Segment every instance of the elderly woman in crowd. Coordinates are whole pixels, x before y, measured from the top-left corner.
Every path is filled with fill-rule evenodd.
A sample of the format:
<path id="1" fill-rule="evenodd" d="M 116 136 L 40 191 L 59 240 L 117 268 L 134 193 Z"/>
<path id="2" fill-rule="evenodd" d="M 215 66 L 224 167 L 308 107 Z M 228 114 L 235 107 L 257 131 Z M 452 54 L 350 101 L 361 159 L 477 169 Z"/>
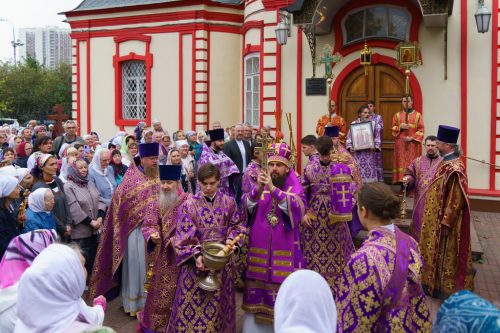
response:
<path id="1" fill-rule="evenodd" d="M 12 239 L 0 263 L 0 332 L 13 332 L 17 319 L 18 282 L 24 272 L 32 263 L 35 257 L 44 249 L 49 245 L 57 241 L 57 234 L 55 230 L 38 230 L 22 234 Z"/>
<path id="2" fill-rule="evenodd" d="M 116 183 L 115 178 L 112 167 L 109 166 L 111 158 L 109 149 L 104 148 L 100 148 L 95 152 L 94 156 L 90 165 L 89 176 L 89 180 L 94 184 L 98 191 L 100 196 L 107 207 L 111 200 L 113 194 L 116 188 Z"/>
<path id="3" fill-rule="evenodd" d="M 39 188 L 30 194 L 28 198 L 28 208 L 26 212 L 26 221 L 24 224 L 23 233 L 39 229 L 56 229 L 54 214 L 52 212 L 54 205 L 54 196 L 51 190 L 46 188 Z"/>
<path id="4" fill-rule="evenodd" d="M 202 146 L 203 145 L 198 142 L 197 133 L 194 131 L 187 131 L 186 133 L 186 137 L 189 144 L 189 151 L 191 155 L 194 159 L 196 161 L 198 161 L 201 156 L 202 150 Z"/>
<path id="5" fill-rule="evenodd" d="M 53 210 L 56 222 L 56 228 L 61 238 L 66 241 L 71 233 L 71 219 L 66 196 L 64 192 L 64 183 L 56 176 L 57 170 L 57 159 L 54 155 L 46 154 L 41 154 L 36 160 L 35 165 L 31 172 L 35 179 L 32 188 L 32 192 L 39 188 L 50 188 L 54 196 L 55 204 Z"/>
<path id="6" fill-rule="evenodd" d="M 13 176 L 5 175 L 0 176 L 0 257 L 3 256 L 9 243 L 12 239 L 20 234 L 20 231 L 18 226 L 17 215 L 18 212 L 14 210 L 13 205 L 14 200 L 18 199 L 20 194 L 20 188 L 18 184 L 18 179 Z"/>
<path id="7" fill-rule="evenodd" d="M 15 162 L 19 167 L 23 168 L 27 168 L 27 162 L 29 157 L 32 153 L 33 148 L 32 147 L 31 143 L 22 141 L 16 148 L 17 158 Z"/>
<path id="8" fill-rule="evenodd" d="M 176 142 L 176 148 L 179 150 L 181 158 L 183 168 L 183 172 L 186 176 L 188 184 L 188 192 L 193 193 L 195 192 L 195 161 L 193 157 L 189 152 L 189 145 L 187 140 L 180 140 Z"/>
<path id="9" fill-rule="evenodd" d="M 19 282 L 18 303 L 18 319 L 14 333 L 21 333 L 49 332 L 53 333 L 72 332 L 79 332 L 91 326 L 102 325 L 106 306 L 106 301 L 104 297 L 100 296 L 95 299 L 92 307 L 86 305 L 81 297 L 85 288 L 86 272 L 83 266 L 85 261 L 79 250 L 60 244 L 51 244 L 36 257 L 31 265 L 24 273 Z"/>
<path id="10" fill-rule="evenodd" d="M 138 153 L 138 145 L 135 139 L 134 140 L 132 136 L 127 136 L 124 141 L 125 143 L 126 141 L 126 146 L 121 148 L 120 150 L 122 154 L 122 163 L 126 165 L 127 167 L 131 166 L 129 165 L 134 162 L 134 157 L 136 157 Z"/>
<path id="11" fill-rule="evenodd" d="M 89 181 L 89 173 L 88 166 L 85 161 L 80 159 L 74 162 L 68 166 L 68 182 L 64 185 L 73 225 L 71 237 L 81 248 L 84 254 L 86 261 L 85 266 L 90 274 L 92 271 L 97 248 L 98 240 L 97 232 L 101 226 L 105 213 L 106 206 L 96 187 L 93 182 Z"/>

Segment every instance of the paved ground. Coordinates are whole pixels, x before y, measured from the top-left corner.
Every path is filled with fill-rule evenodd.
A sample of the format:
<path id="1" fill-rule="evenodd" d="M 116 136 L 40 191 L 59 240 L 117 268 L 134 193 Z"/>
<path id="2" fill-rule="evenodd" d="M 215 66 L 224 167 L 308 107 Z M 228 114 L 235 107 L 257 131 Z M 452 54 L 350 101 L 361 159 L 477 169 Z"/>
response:
<path id="1" fill-rule="evenodd" d="M 477 235 L 484 252 L 484 254 L 482 262 L 474 263 L 477 273 L 475 279 L 475 292 L 491 302 L 500 308 L 500 214 L 494 213 L 472 212 L 472 221 L 476 229 Z M 136 328 L 137 324 L 136 319 L 128 316 L 123 313 L 118 301 L 115 300 L 108 305 L 108 309 L 106 315 L 105 325 L 112 327 L 119 333 L 134 333 Z M 437 300 L 429 298 L 428 301 L 433 319 L 440 304 Z M 238 327 L 240 328 L 243 315 L 240 305 L 238 306 L 237 317 Z M 237 293 L 237 305 L 241 304 L 242 295 Z"/>

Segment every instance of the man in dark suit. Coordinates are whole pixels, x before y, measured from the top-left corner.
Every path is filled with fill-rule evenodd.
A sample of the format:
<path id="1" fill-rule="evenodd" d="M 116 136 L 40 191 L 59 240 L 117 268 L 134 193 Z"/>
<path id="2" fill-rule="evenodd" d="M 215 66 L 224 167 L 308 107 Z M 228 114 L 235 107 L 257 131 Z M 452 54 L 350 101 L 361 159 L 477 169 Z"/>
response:
<path id="1" fill-rule="evenodd" d="M 242 193 L 241 189 L 242 181 L 242 175 L 251 159 L 250 154 L 250 145 L 248 141 L 244 140 L 244 128 L 241 124 L 237 124 L 235 128 L 235 138 L 224 144 L 223 152 L 235 163 L 241 173 L 235 178 L 233 183 L 236 196 L 236 201 L 239 207 L 241 204 L 241 199 Z"/>

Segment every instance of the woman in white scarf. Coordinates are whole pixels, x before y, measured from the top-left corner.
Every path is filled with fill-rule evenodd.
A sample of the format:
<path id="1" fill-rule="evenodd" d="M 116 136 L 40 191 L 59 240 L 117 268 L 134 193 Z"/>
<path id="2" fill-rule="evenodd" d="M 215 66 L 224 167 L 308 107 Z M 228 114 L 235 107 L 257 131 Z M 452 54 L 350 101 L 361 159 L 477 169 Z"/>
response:
<path id="1" fill-rule="evenodd" d="M 275 309 L 274 328 L 276 333 L 329 333 L 336 332 L 337 320 L 337 315 L 336 308 L 331 289 L 325 279 L 319 274 L 310 270 L 299 270 L 288 276 L 282 284 L 278 293 L 275 305 Z"/>
<path id="2" fill-rule="evenodd" d="M 89 180 L 93 182 L 99 192 L 100 196 L 107 207 L 111 200 L 113 194 L 116 188 L 116 184 L 113 169 L 109 165 L 111 158 L 109 149 L 103 148 L 99 148 L 95 153 L 89 168 Z"/>
<path id="3" fill-rule="evenodd" d="M 53 333 L 68 332 L 78 332 L 89 326 L 103 325 L 105 302 L 97 301 L 93 304 L 102 303 L 91 307 L 87 306 L 81 297 L 85 287 L 86 273 L 83 264 L 84 259 L 76 250 L 62 244 L 52 244 L 40 253 L 34 260 L 32 264 L 24 273 L 19 283 L 18 304 L 18 319 L 14 333 L 36 333 L 49 332 Z"/>

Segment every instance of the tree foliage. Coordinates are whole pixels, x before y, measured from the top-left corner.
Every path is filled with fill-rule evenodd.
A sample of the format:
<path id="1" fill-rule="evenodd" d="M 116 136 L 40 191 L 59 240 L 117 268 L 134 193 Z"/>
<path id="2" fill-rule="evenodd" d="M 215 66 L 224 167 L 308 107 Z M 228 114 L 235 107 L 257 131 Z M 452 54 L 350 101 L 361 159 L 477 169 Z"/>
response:
<path id="1" fill-rule="evenodd" d="M 52 107 L 56 104 L 62 104 L 66 113 L 70 114 L 72 98 L 71 85 L 71 65 L 63 64 L 55 69 L 48 69 L 41 65 L 34 58 L 28 58 L 14 65 L 12 62 L 0 62 L 0 117 L 16 118 L 22 123 L 31 119 L 44 120 L 48 114 L 52 114 Z"/>

